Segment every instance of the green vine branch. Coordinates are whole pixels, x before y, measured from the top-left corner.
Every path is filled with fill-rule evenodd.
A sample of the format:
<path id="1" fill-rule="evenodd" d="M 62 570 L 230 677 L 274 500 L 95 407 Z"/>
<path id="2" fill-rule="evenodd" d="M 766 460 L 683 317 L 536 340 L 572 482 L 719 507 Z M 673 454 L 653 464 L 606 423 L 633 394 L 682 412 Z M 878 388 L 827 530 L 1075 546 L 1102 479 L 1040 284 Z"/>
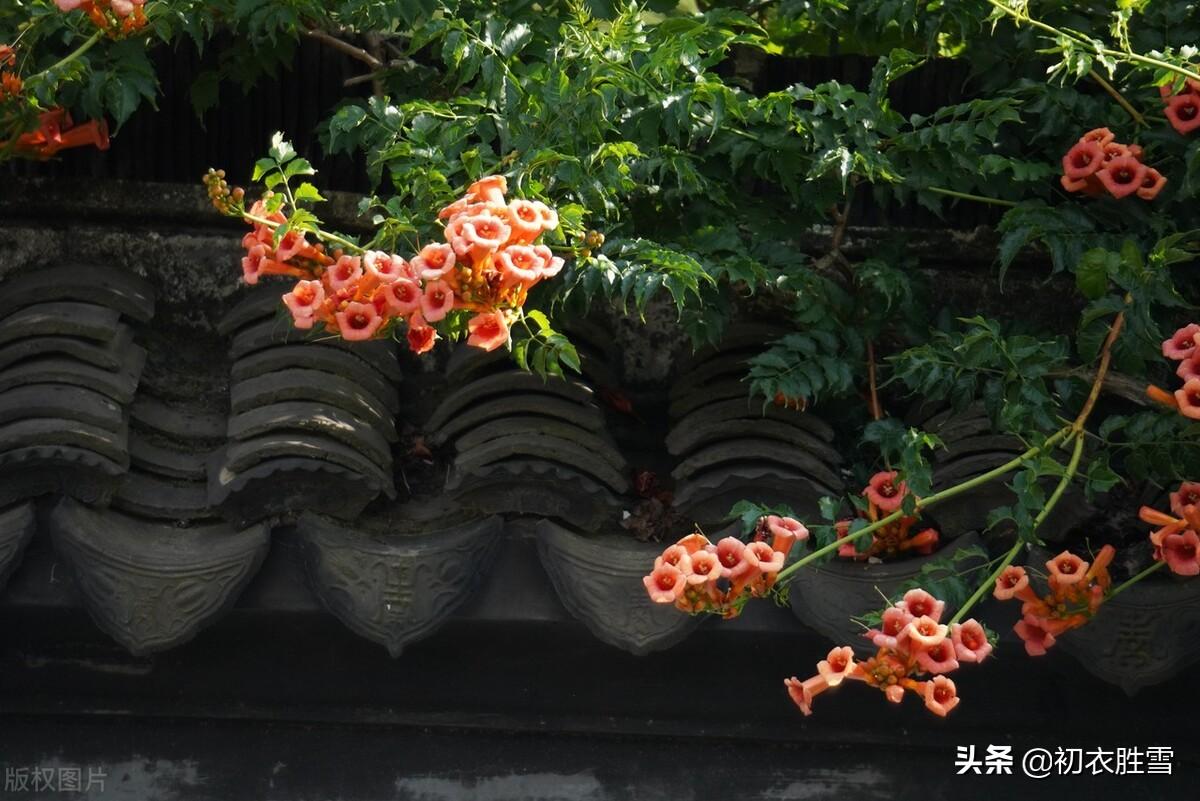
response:
<path id="1" fill-rule="evenodd" d="M 1094 41 L 1076 33 L 1057 28 L 1009 6 L 1000 0 L 986 0 L 990 5 L 1013 19 L 1015 24 L 1019 25 L 1023 23 L 1060 39 L 1068 39 L 1088 49 L 1096 55 L 1112 57 L 1171 72 L 1184 77 L 1200 81 L 1200 73 L 1159 59 L 1130 51 L 1118 50 L 1098 44 Z"/>
<path id="2" fill-rule="evenodd" d="M 1072 427 L 1067 426 L 1052 435 L 1040 445 L 1032 447 L 1002 465 L 962 483 L 917 500 L 914 512 L 931 507 L 990 482 L 1011 472 L 1071 435 Z M 804 566 L 834 551 L 846 542 L 853 542 L 901 519 L 906 513 L 902 510 L 898 510 L 861 529 L 816 550 L 787 567 L 778 574 L 778 582 L 785 582 Z"/>
<path id="3" fill-rule="evenodd" d="M 316 228 L 311 231 L 317 238 L 329 243 L 339 245 L 352 252 L 359 253 L 366 252 L 364 248 L 346 239 L 320 229 Z M 242 218 L 255 223 L 266 226 L 273 230 L 284 224 L 247 213 L 241 213 Z"/>

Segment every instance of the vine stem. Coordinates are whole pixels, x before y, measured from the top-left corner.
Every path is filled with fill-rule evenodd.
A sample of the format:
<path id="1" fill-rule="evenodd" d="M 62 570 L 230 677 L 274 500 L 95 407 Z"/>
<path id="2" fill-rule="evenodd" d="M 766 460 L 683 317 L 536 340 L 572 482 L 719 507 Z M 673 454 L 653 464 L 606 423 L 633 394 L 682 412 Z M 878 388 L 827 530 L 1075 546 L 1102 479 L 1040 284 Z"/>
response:
<path id="1" fill-rule="evenodd" d="M 962 483 L 925 497 L 917 499 L 914 512 L 930 507 L 989 482 L 1010 472 L 1072 434 L 1072 426 L 1067 426 L 1052 435 L 1042 444 L 1031 448 L 1007 462 L 993 469 Z M 855 541 L 885 526 L 897 521 L 905 515 L 904 510 L 898 510 L 859 530 L 817 549 L 786 568 L 778 574 L 777 582 L 785 582 L 801 568 L 817 559 L 834 551 L 844 543 Z"/>
<path id="2" fill-rule="evenodd" d="M 1072 457 L 1064 474 L 1046 504 L 1036 517 L 1031 530 L 1035 533 L 1062 497 L 1078 469 L 1084 448 L 1085 438 L 1073 431 L 1070 437 L 1074 437 L 1075 441 Z M 1000 563 L 990 575 L 977 587 L 975 591 L 950 619 L 948 624 L 952 625 L 962 620 L 973 606 L 978 603 L 989 588 L 993 586 L 999 576 L 1015 559 L 1025 544 L 1024 539 L 1019 539 L 1006 554 Z"/>
<path id="3" fill-rule="evenodd" d="M 1137 574 L 1116 587 L 1109 593 L 1106 600 L 1111 599 L 1133 585 L 1166 565 L 1166 561 L 1157 561 L 1152 565 Z"/>
<path id="4" fill-rule="evenodd" d="M 1085 442 L 1084 427 L 1093 410 L 1111 363 L 1111 351 L 1124 326 L 1125 315 L 1123 310 L 1116 317 L 1102 346 L 1100 362 L 1089 395 L 1077 417 L 1068 428 L 1068 440 L 1075 438 L 1074 448 L 1066 469 L 1055 489 L 1032 523 L 1031 534 L 1035 534 L 1061 499 L 1077 472 L 1081 461 Z M 977 603 L 1003 570 L 1010 565 L 1026 542 L 1020 537 L 993 573 L 980 585 L 949 622 L 956 623 Z M 1128 293 L 1125 298 L 1126 303 L 1131 302 Z"/>
<path id="5" fill-rule="evenodd" d="M 1084 425 L 1092 412 L 1099 396 L 1111 363 L 1112 349 L 1123 328 L 1125 321 L 1125 313 L 1123 309 L 1116 317 L 1102 346 L 1100 362 L 1088 397 L 1078 416 L 1072 425 L 1072 430 L 1078 434 L 1083 432 Z M 1129 304 L 1133 298 L 1127 293 L 1124 299 L 1125 304 Z"/>
<path id="6" fill-rule="evenodd" d="M 316 28 L 304 30 L 305 35 L 368 65 L 374 70 L 378 70 L 384 67 L 384 63 L 374 55 L 366 50 L 358 47 L 323 30 Z"/>
<path id="7" fill-rule="evenodd" d="M 938 194 L 954 198 L 987 204 L 1008 207 L 1015 207 L 1019 204 L 1017 202 L 988 197 L 974 194 L 966 193 L 934 186 L 924 188 L 928 191 Z"/>
<path id="8" fill-rule="evenodd" d="M 868 381 L 870 396 L 870 406 L 873 419 L 877 421 L 881 420 L 883 416 L 883 412 L 879 397 L 878 390 L 876 372 L 876 356 L 873 342 L 868 340 L 867 347 L 867 357 Z"/>
<path id="9" fill-rule="evenodd" d="M 1019 553 L 1024 543 L 1018 540 L 1006 554 L 1000 563 L 977 588 L 964 604 L 950 619 L 947 625 L 952 625 L 960 622 L 969 610 L 981 599 L 988 588 L 993 586 L 999 576 L 1014 560 Z"/>
<path id="10" fill-rule="evenodd" d="M 999 0 L 986 0 L 990 5 L 1011 17 L 1018 23 L 1024 23 L 1057 37 L 1070 39 L 1088 48 L 1098 55 L 1113 56 L 1171 72 L 1189 78 L 1200 81 L 1200 73 L 1151 57 L 1132 52 L 1123 51 L 1096 44 L 1089 40 L 1076 34 L 1061 30 L 1009 7 Z"/>
<path id="11" fill-rule="evenodd" d="M 1143 115 L 1133 107 L 1123 95 L 1109 82 L 1093 69 L 1089 70 L 1089 76 L 1098 84 L 1125 110 L 1138 126 L 1143 127 L 1147 124 Z"/>
<path id="12" fill-rule="evenodd" d="M 1072 455 L 1066 470 L 1052 494 L 1034 520 L 1032 528 L 1035 533 L 1048 517 L 1064 494 L 1071 481 L 1078 471 L 1086 440 L 1082 433 L 1074 433 L 1075 444 Z"/>
<path id="13" fill-rule="evenodd" d="M 93 35 L 86 40 L 77 48 L 59 61 L 47 68 L 26 79 L 28 81 L 36 78 L 40 78 L 62 67 L 79 58 L 94 46 L 103 36 L 103 31 L 97 30 Z"/>
<path id="14" fill-rule="evenodd" d="M 336 235 L 324 231 L 320 229 L 314 229 L 313 233 L 318 238 L 331 243 L 340 245 L 349 250 L 360 253 L 365 252 L 364 248 Z M 243 212 L 241 216 L 246 220 L 267 226 L 274 230 L 283 224 Z"/>

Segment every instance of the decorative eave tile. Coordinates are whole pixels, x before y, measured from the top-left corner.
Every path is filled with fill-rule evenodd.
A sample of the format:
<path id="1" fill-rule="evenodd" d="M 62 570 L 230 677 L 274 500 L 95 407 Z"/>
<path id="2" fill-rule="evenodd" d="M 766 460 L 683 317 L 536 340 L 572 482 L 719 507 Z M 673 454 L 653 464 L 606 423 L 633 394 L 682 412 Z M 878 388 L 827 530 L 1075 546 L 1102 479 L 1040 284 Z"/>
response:
<path id="1" fill-rule="evenodd" d="M 269 529 L 261 525 L 238 531 L 222 523 L 187 528 L 147 522 L 109 510 L 94 510 L 66 499 L 52 510 L 50 524 L 56 549 L 72 569 L 89 613 L 102 629 L 137 656 L 170 648 L 189 640 L 233 605 L 241 591 L 255 574 L 269 547 Z"/>
<path id="2" fill-rule="evenodd" d="M 311 588 L 328 610 L 354 632 L 385 647 L 394 658 L 410 644 L 434 632 L 459 607 L 470 598 L 482 582 L 503 530 L 503 520 L 497 515 L 448 527 L 434 522 L 425 531 L 395 532 L 364 531 L 353 524 L 345 525 L 314 514 L 304 514 L 296 525 L 302 543 L 306 575 Z"/>
<path id="3" fill-rule="evenodd" d="M 2 590 L 20 563 L 22 554 L 36 531 L 37 523 L 34 505 L 30 502 L 23 502 L 0 511 L 0 590 Z"/>
<path id="4" fill-rule="evenodd" d="M 702 618 L 684 614 L 672 607 L 653 603 L 645 592 L 642 581 L 662 545 L 639 542 L 628 536 L 610 535 L 579 535 L 551 521 L 540 521 L 536 528 L 539 555 L 561 601 L 572 615 L 583 622 L 598 639 L 636 655 L 642 655 L 667 648 L 683 640 L 702 622 Z"/>

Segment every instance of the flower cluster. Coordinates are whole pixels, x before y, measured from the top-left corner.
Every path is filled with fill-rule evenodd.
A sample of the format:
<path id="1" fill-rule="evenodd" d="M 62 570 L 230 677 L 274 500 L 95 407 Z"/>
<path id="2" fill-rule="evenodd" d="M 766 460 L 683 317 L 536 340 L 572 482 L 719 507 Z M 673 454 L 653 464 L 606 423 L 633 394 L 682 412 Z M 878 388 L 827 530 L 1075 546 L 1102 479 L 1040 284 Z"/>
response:
<path id="1" fill-rule="evenodd" d="M 1086 133 L 1062 158 L 1063 175 L 1060 183 L 1068 192 L 1082 192 L 1093 197 L 1107 193 L 1116 198 L 1122 198 L 1136 193 L 1143 200 L 1153 200 L 1168 181 L 1159 171 L 1141 163 L 1142 149 L 1138 144 L 1126 145 L 1116 142 L 1114 135 L 1108 128 L 1098 128 Z"/>
<path id="2" fill-rule="evenodd" d="M 464 197 L 440 211 L 438 217 L 445 222 L 444 234 L 447 245 L 429 245 L 414 259 L 427 286 L 429 281 L 445 281 L 453 291 L 457 306 L 483 312 L 502 307 L 518 308 L 523 305 L 528 290 L 543 279 L 554 277 L 562 269 L 563 260 L 537 241 L 544 232 L 556 229 L 559 223 L 557 212 L 540 202 L 520 199 L 505 202 L 506 182 L 503 176 L 488 176 L 472 185 Z"/>
<path id="3" fill-rule="evenodd" d="M 55 0 L 57 7 L 64 12 L 70 12 L 81 9 L 97 28 L 113 39 L 127 36 L 143 28 L 147 22 L 143 6 L 147 0 Z"/>
<path id="4" fill-rule="evenodd" d="M 771 590 L 793 544 L 807 539 L 810 533 L 801 523 L 789 517 L 767 516 L 759 520 L 753 541 L 746 543 L 731 535 L 713 545 L 701 532 L 690 534 L 667 548 L 656 558 L 652 572 L 642 580 L 651 599 L 657 603 L 671 603 L 681 610 L 694 614 L 704 612 L 720 614 L 726 618 L 736 617 L 750 597 L 763 597 Z"/>
<path id="5" fill-rule="evenodd" d="M 848 541 L 839 546 L 838 555 L 844 558 L 863 560 L 895 557 L 910 551 L 922 555 L 929 555 L 938 544 L 939 534 L 935 529 L 927 527 L 912 533 L 919 522 L 919 517 L 906 515 L 893 522 L 874 531 L 870 545 L 861 551 L 855 542 Z M 897 480 L 897 472 L 885 471 L 874 475 L 862 492 L 867 502 L 865 509 L 859 509 L 859 517 L 873 523 L 900 509 L 908 492 L 905 482 Z M 852 531 L 853 519 L 844 519 L 834 524 L 838 539 L 846 539 Z"/>
<path id="6" fill-rule="evenodd" d="M 943 717 L 959 703 L 955 683 L 945 675 L 955 670 L 964 662 L 980 663 L 992 653 L 993 646 L 987 630 L 975 619 L 947 624 L 939 622 L 946 605 L 924 590 L 914 589 L 907 592 L 900 601 L 884 611 L 878 628 L 867 631 L 865 635 L 878 649 L 875 656 L 856 662 L 851 646 L 835 647 L 817 666 L 817 674 L 803 681 L 793 676 L 784 682 L 790 697 L 805 716 L 810 715 L 812 703 L 816 696 L 848 679 L 860 681 L 883 692 L 889 702 L 900 703 L 909 690 L 921 697 L 929 710 Z"/>
<path id="7" fill-rule="evenodd" d="M 1164 112 L 1169 122 L 1176 131 L 1181 134 L 1187 134 L 1200 127 L 1200 82 L 1190 78 L 1185 81 L 1182 91 L 1176 93 L 1168 86 L 1160 86 L 1160 93 L 1165 104 Z"/>
<path id="8" fill-rule="evenodd" d="M 23 156 L 42 159 L 50 158 L 62 150 L 75 147 L 93 146 L 101 150 L 107 150 L 109 146 L 108 128 L 105 120 L 92 120 L 80 125 L 74 125 L 69 113 L 65 109 L 57 108 L 40 114 L 39 127 L 35 130 L 18 136 L 13 147 L 15 152 Z M 0 149 L 7 147 L 8 142 L 0 142 Z"/>
<path id="9" fill-rule="evenodd" d="M 23 81 L 16 72 L 2 68 L 13 66 L 16 58 L 14 48 L 6 44 L 0 44 L 0 104 L 16 98 L 21 94 L 23 87 Z"/>
<path id="10" fill-rule="evenodd" d="M 288 217 L 259 200 L 245 216 L 255 229 L 244 237 L 243 278 L 252 285 L 266 274 L 292 274 L 302 279 L 283 298 L 297 328 L 311 329 L 319 322 L 327 332 L 355 342 L 390 335 L 394 324 L 406 324 L 408 344 L 415 353 L 429 352 L 438 337 L 434 325 L 455 312 L 467 312 L 468 344 L 490 351 L 508 344 L 513 313 L 524 305 L 529 289 L 542 280 L 557 275 L 564 262 L 537 238 L 558 226 L 557 214 L 543 203 L 517 199 L 505 202 L 506 180 L 501 176 L 489 176 L 473 184 L 464 197 L 440 211 L 439 218 L 445 220 L 445 242 L 427 244 L 410 260 L 381 251 L 368 250 L 357 256 L 338 251 L 328 256 L 320 245 L 309 244 L 301 231 L 290 230 L 279 239 L 276 229 L 286 224 Z M 241 206 L 240 190 L 229 190 L 221 173 L 212 172 L 205 178 L 213 204 L 224 211 Z"/>
<path id="11" fill-rule="evenodd" d="M 1104 601 L 1111 581 L 1107 568 L 1116 552 L 1112 545 L 1104 545 L 1091 564 L 1066 550 L 1046 563 L 1049 591 L 1041 598 L 1032 587 L 1025 567 L 1009 566 L 997 576 L 993 593 L 995 598 L 1002 600 L 1022 600 L 1022 618 L 1013 629 L 1024 642 L 1026 651 L 1031 656 L 1044 655 L 1062 633 L 1086 624 Z"/>
<path id="12" fill-rule="evenodd" d="M 1177 409 L 1183 415 L 1189 418 L 1200 420 L 1200 324 L 1192 323 L 1177 330 L 1170 338 L 1163 342 L 1162 351 L 1166 358 L 1179 362 L 1175 373 L 1184 382 L 1179 389 L 1171 393 L 1154 386 L 1148 388 L 1146 393 L 1159 402 Z"/>
<path id="13" fill-rule="evenodd" d="M 1173 573 L 1183 576 L 1200 576 L 1200 482 L 1183 482 L 1175 492 L 1169 494 L 1172 515 L 1146 506 L 1141 507 L 1139 515 L 1144 522 L 1159 527 L 1149 535 L 1154 549 L 1154 559 L 1164 562 Z"/>

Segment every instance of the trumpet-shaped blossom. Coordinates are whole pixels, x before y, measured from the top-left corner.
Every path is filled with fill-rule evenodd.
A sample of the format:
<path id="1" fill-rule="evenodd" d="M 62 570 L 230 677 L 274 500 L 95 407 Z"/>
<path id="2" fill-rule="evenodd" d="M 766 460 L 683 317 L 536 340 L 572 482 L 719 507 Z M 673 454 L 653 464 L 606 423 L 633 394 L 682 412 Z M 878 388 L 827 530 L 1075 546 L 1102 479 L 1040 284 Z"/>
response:
<path id="1" fill-rule="evenodd" d="M 1026 652 L 1031 656 L 1040 656 L 1045 654 L 1050 647 L 1054 645 L 1055 639 L 1054 635 L 1050 633 L 1043 620 L 1029 616 L 1026 616 L 1014 626 L 1014 630 L 1024 642 Z"/>
<path id="2" fill-rule="evenodd" d="M 829 687 L 836 687 L 849 675 L 855 670 L 854 650 L 848 646 L 834 647 L 823 661 L 818 662 L 817 667 L 818 673 Z"/>
<path id="3" fill-rule="evenodd" d="M 892 512 L 900 508 L 907 490 L 905 482 L 896 482 L 897 475 L 895 471 L 877 473 L 871 479 L 862 494 L 872 503 L 884 512 Z"/>
<path id="4" fill-rule="evenodd" d="M 1190 506 L 1195 507 L 1200 506 L 1200 482 L 1181 482 L 1177 490 L 1169 494 L 1170 507 L 1174 513 L 1180 517 L 1184 516 L 1186 507 Z"/>
<path id="5" fill-rule="evenodd" d="M 1174 393 L 1180 414 L 1191 419 L 1200 420 L 1200 377 L 1187 380 L 1182 387 Z"/>
<path id="6" fill-rule="evenodd" d="M 1164 357 L 1174 360 L 1183 360 L 1192 357 L 1200 346 L 1200 324 L 1192 323 L 1180 328 L 1168 339 L 1163 342 L 1162 351 Z"/>
<path id="7" fill-rule="evenodd" d="M 1104 168 L 1096 173 L 1097 178 L 1113 197 L 1120 198 L 1136 193 L 1140 189 L 1147 174 L 1147 168 L 1130 155 L 1116 157 L 1109 161 Z"/>
<path id="8" fill-rule="evenodd" d="M 725 537 L 717 543 L 717 556 L 723 567 L 732 572 L 737 571 L 746 572 L 743 566 L 744 560 L 745 543 L 735 537 Z"/>
<path id="9" fill-rule="evenodd" d="M 691 567 L 690 555 L 687 553 L 686 549 L 678 545 L 673 545 L 665 549 L 661 555 L 656 558 L 654 565 L 656 568 L 664 564 L 668 564 L 677 568 L 686 573 L 690 571 Z"/>
<path id="10" fill-rule="evenodd" d="M 1062 162 L 1064 176 L 1071 180 L 1081 180 L 1097 172 L 1104 163 L 1105 155 L 1102 145 L 1092 140 L 1083 139 L 1072 147 L 1063 157 Z"/>
<path id="11" fill-rule="evenodd" d="M 366 274 L 373 277 L 379 282 L 385 284 L 394 282 L 402 278 L 411 278 L 411 269 L 410 264 L 397 255 L 389 254 L 379 251 L 369 251 L 364 254 L 362 261 Z"/>
<path id="12" fill-rule="evenodd" d="M 936 676 L 925 684 L 923 695 L 926 707 L 939 716 L 944 717 L 960 702 L 954 682 L 944 676 Z"/>
<path id="13" fill-rule="evenodd" d="M 427 322 L 436 322 L 442 320 L 454 306 L 455 298 L 453 291 L 449 284 L 444 281 L 434 281 L 426 284 L 420 301 L 422 314 Z"/>
<path id="14" fill-rule="evenodd" d="M 410 349 L 413 353 L 422 354 L 432 350 L 437 338 L 437 332 L 433 327 L 428 325 L 419 312 L 414 312 L 409 318 L 406 336 Z"/>
<path id="15" fill-rule="evenodd" d="M 773 549 L 771 545 L 761 541 L 748 543 L 743 551 L 743 559 L 749 566 L 750 573 L 776 573 L 783 569 L 786 556 L 781 552 Z"/>
<path id="16" fill-rule="evenodd" d="M 989 656 L 993 649 L 985 630 L 979 622 L 973 619 L 969 619 L 963 623 L 952 623 L 951 628 L 951 639 L 957 658 L 961 662 L 979 663 Z"/>
<path id="17" fill-rule="evenodd" d="M 922 589 L 916 588 L 906 592 L 902 599 L 897 605 L 904 609 L 915 618 L 920 617 L 928 617 L 935 621 L 939 621 L 945 607 L 945 602 L 936 598 Z"/>
<path id="18" fill-rule="evenodd" d="M 510 202 L 508 209 L 508 218 L 513 230 L 513 237 L 519 244 L 530 244 L 543 232 L 543 218 L 537 204 L 527 200 L 517 199 Z"/>
<path id="19" fill-rule="evenodd" d="M 1029 579 L 1024 567 L 1009 565 L 997 576 L 993 593 L 994 597 L 1000 600 L 1010 600 L 1029 587 Z"/>
<path id="20" fill-rule="evenodd" d="M 1181 533 L 1170 534 L 1163 538 L 1161 550 L 1163 558 L 1172 572 L 1182 576 L 1195 576 L 1200 574 L 1200 537 L 1195 530 L 1188 530 Z"/>
<path id="21" fill-rule="evenodd" d="M 699 551 L 705 550 L 710 544 L 706 537 L 698 532 L 694 532 L 679 540 L 676 544 L 686 550 L 689 555 L 692 555 Z"/>
<path id="22" fill-rule="evenodd" d="M 1138 197 L 1144 200 L 1153 200 L 1161 191 L 1165 186 L 1168 180 L 1156 169 L 1151 167 L 1147 167 L 1144 177 L 1140 186 L 1137 191 Z"/>
<path id="23" fill-rule="evenodd" d="M 408 278 L 400 278 L 381 287 L 380 292 L 388 309 L 395 315 L 407 315 L 421 308 L 422 293 L 417 282 Z"/>
<path id="24" fill-rule="evenodd" d="M 502 175 L 491 175 L 479 179 L 468 187 L 467 196 L 471 201 L 492 204 L 504 204 L 504 196 L 507 192 L 507 179 Z"/>
<path id="25" fill-rule="evenodd" d="M 1200 378 L 1200 351 L 1197 351 L 1180 361 L 1177 367 L 1176 373 L 1179 378 L 1185 382 L 1195 378 Z"/>
<path id="26" fill-rule="evenodd" d="M 464 255 L 469 254 L 472 259 L 479 260 L 493 253 L 502 247 L 511 235 L 511 228 L 498 216 L 486 212 L 468 218 L 461 223 L 461 235 L 455 247 L 455 252 Z"/>
<path id="27" fill-rule="evenodd" d="M 354 285 L 363 277 L 362 260 L 356 256 L 342 255 L 335 264 L 326 271 L 326 280 L 331 290 L 338 291 L 348 289 Z"/>
<path id="28" fill-rule="evenodd" d="M 302 231 L 293 230 L 287 232 L 280 240 L 275 252 L 275 257 L 280 261 L 287 261 L 298 256 L 303 248 L 308 244 Z"/>
<path id="29" fill-rule="evenodd" d="M 55 0 L 55 4 L 61 11 L 66 12 L 82 9 L 88 19 L 102 31 L 114 38 L 131 34 L 145 26 L 148 21 L 142 9 L 146 0 Z"/>
<path id="30" fill-rule="evenodd" d="M 348 341 L 364 341 L 372 338 L 384 321 L 373 304 L 357 302 L 352 302 L 347 304 L 344 310 L 335 314 L 337 324 L 343 338 Z"/>
<path id="31" fill-rule="evenodd" d="M 706 550 L 700 550 L 689 555 L 690 572 L 687 576 L 688 584 L 704 584 L 721 578 L 724 574 L 724 570 L 714 552 Z"/>
<path id="32" fill-rule="evenodd" d="M 1113 132 L 1106 127 L 1092 129 L 1080 138 L 1080 142 L 1092 142 L 1096 144 L 1101 148 L 1116 140 Z"/>
<path id="33" fill-rule="evenodd" d="M 925 528 L 914 534 L 913 529 L 921 521 L 917 515 L 901 517 L 874 528 L 869 541 L 850 539 L 854 521 L 848 519 L 837 521 L 834 527 L 837 538 L 847 540 L 839 545 L 838 556 L 859 560 L 895 557 L 910 553 L 931 554 L 941 538 L 934 528 Z M 868 499 L 868 508 L 858 510 L 859 517 L 870 523 L 879 524 L 881 519 L 900 509 L 907 494 L 906 482 L 896 480 L 898 475 L 894 470 L 876 473 L 861 493 Z"/>
<path id="34" fill-rule="evenodd" d="M 537 245 L 533 248 L 542 260 L 541 276 L 545 279 L 554 277 L 560 272 L 564 264 L 564 260 L 560 257 L 554 256 L 550 249 L 544 245 Z"/>
<path id="35" fill-rule="evenodd" d="M 1172 127 L 1180 134 L 1187 134 L 1200 127 L 1200 97 L 1190 91 L 1167 98 L 1166 103 L 1165 114 Z"/>
<path id="36" fill-rule="evenodd" d="M 902 606 L 892 606 L 885 610 L 882 615 L 880 629 L 866 631 L 866 635 L 876 647 L 894 650 L 903 650 L 908 636 L 908 627 L 915 617 Z"/>
<path id="37" fill-rule="evenodd" d="M 795 542 L 808 540 L 809 530 L 794 518 L 771 515 L 764 518 L 767 530 L 773 538 L 771 547 L 776 551 L 782 552 L 786 556 Z"/>
<path id="38" fill-rule="evenodd" d="M 432 243 L 422 248 L 419 254 L 412 259 L 411 267 L 417 277 L 423 280 L 440 280 L 456 266 L 456 258 L 453 248 L 447 244 Z"/>
<path id="39" fill-rule="evenodd" d="M 509 340 L 509 328 L 502 314 L 498 312 L 488 312 L 476 315 L 469 321 L 468 326 L 469 331 L 468 344 L 490 351 L 506 345 Z"/>
<path id="40" fill-rule="evenodd" d="M 262 271 L 263 261 L 268 258 L 269 250 L 264 244 L 254 244 L 248 251 L 241 261 L 244 282 L 249 285 L 256 285 Z"/>
<path id="41" fill-rule="evenodd" d="M 1046 563 L 1046 567 L 1052 579 L 1060 585 L 1068 585 L 1077 583 L 1084 580 L 1087 574 L 1088 563 L 1079 557 L 1066 551 L 1065 551 Z"/>
<path id="42" fill-rule="evenodd" d="M 540 201 L 535 201 L 533 204 L 538 212 L 541 219 L 541 223 L 543 230 L 553 230 L 557 228 L 559 224 L 559 219 L 556 211 Z"/>
<path id="43" fill-rule="evenodd" d="M 928 650 L 937 646 L 945 640 L 948 634 L 948 626 L 939 623 L 930 616 L 922 616 L 911 621 L 906 628 L 906 632 L 909 638 L 919 650 Z"/>
<path id="44" fill-rule="evenodd" d="M 951 639 L 947 638 L 935 645 L 927 648 L 917 653 L 917 664 L 926 672 L 932 674 L 942 674 L 951 672 L 959 668 L 955 645 Z"/>
<path id="45" fill-rule="evenodd" d="M 673 565 L 662 564 L 654 568 L 650 575 L 644 577 L 643 582 L 652 600 L 658 603 L 673 603 L 681 597 L 687 586 L 687 582 L 683 572 Z"/>
<path id="46" fill-rule="evenodd" d="M 297 328 L 307 329 L 312 327 L 316 311 L 325 302 L 325 293 L 323 285 L 319 281 L 311 280 L 300 280 L 291 291 L 283 296 L 283 301 L 293 316 L 294 322 Z"/>
<path id="47" fill-rule="evenodd" d="M 521 245 L 511 245 L 496 253 L 496 261 L 504 280 L 507 285 L 521 284 L 527 288 L 531 287 L 541 279 L 544 262 L 533 247 Z"/>
<path id="48" fill-rule="evenodd" d="M 812 703 L 816 694 L 828 688 L 827 683 L 819 676 L 803 681 L 794 676 L 784 680 L 785 688 L 794 704 L 799 708 L 803 715 L 808 716 L 812 715 Z"/>

